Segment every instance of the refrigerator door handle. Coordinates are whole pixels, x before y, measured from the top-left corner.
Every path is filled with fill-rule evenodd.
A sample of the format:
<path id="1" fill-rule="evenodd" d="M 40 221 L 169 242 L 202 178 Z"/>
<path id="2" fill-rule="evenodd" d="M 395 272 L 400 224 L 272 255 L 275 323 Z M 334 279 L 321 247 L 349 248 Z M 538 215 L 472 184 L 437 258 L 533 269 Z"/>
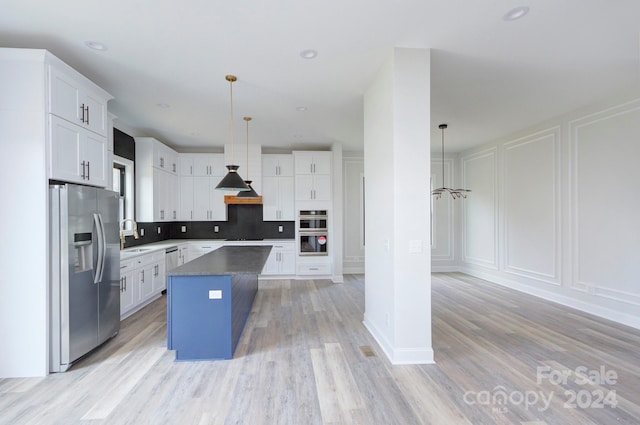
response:
<path id="1" fill-rule="evenodd" d="M 104 227 L 101 215 L 97 213 L 93 213 L 94 222 L 96 229 L 97 236 L 98 242 L 98 253 L 96 266 L 95 271 L 94 280 L 94 284 L 99 283 L 102 279 L 103 274 L 104 270 L 106 253 L 105 244 L 105 236 Z"/>

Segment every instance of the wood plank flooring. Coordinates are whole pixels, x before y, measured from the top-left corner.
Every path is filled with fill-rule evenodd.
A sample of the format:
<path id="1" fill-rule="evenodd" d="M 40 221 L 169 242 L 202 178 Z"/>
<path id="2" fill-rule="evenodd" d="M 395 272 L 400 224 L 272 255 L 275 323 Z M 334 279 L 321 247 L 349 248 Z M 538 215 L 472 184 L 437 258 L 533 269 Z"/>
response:
<path id="1" fill-rule="evenodd" d="M 328 424 L 444 424 L 521 424 L 525 425 L 586 424 L 640 424 L 640 331 L 457 273 L 433 274 L 433 343 L 437 365 L 392 366 L 362 324 L 364 304 L 364 277 L 348 275 L 343 285 L 323 280 L 263 281 L 233 360 L 212 362 L 174 362 L 174 353 L 166 350 L 166 300 L 162 298 L 124 321 L 119 335 L 69 371 L 44 378 L 0 379 L 0 424 L 197 424 Z M 586 383 L 586 377 L 602 368 L 617 378 L 593 384 Z"/>

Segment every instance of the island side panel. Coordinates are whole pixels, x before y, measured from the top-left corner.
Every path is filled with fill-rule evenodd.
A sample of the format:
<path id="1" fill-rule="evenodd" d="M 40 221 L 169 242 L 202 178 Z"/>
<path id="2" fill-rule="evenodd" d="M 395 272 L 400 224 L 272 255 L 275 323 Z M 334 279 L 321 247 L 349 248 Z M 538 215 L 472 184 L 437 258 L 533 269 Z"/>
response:
<path id="1" fill-rule="evenodd" d="M 183 276 L 172 276 L 168 279 L 167 318 L 168 348 L 176 351 L 176 360 L 204 360 L 229 359 L 233 357 L 231 307 L 232 303 L 231 276 L 227 275 L 218 276 L 210 275 L 187 275 Z"/>
<path id="2" fill-rule="evenodd" d="M 234 275 L 232 281 L 232 291 L 233 295 L 232 304 L 232 346 L 234 352 L 252 308 L 252 306 L 258 290 L 258 275 L 254 273 L 246 273 Z"/>

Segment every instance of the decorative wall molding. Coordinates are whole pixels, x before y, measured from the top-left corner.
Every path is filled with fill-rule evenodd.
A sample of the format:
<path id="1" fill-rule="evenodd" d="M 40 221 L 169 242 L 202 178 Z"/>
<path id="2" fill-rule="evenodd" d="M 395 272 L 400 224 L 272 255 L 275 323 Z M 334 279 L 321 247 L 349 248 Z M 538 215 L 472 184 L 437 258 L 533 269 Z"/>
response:
<path id="1" fill-rule="evenodd" d="M 592 276 L 586 276 L 581 269 L 581 265 L 585 260 L 588 264 L 596 259 L 582 258 L 586 255 L 583 249 L 585 243 L 581 238 L 582 224 L 581 217 L 584 212 L 580 209 L 581 201 L 579 194 L 582 188 L 581 183 L 584 176 L 588 176 L 588 173 L 603 175 L 602 166 L 611 168 L 611 164 L 601 164 L 601 168 L 596 171 L 585 168 L 581 161 L 581 132 L 593 127 L 595 132 L 601 132 L 597 125 L 607 126 L 607 121 L 626 118 L 630 114 L 638 114 L 638 117 L 631 120 L 637 122 L 640 117 L 640 98 L 633 101 L 602 110 L 573 120 L 568 122 L 570 142 L 570 189 L 571 211 L 570 211 L 572 226 L 571 230 L 572 254 L 571 262 L 572 270 L 569 286 L 573 290 L 631 305 L 640 306 L 640 292 L 631 292 L 621 289 L 609 287 L 605 281 L 599 281 Z M 620 160 L 626 159 L 624 154 L 616 153 Z M 635 186 L 637 182 L 629 182 L 630 186 Z M 596 161 L 602 161 L 602 157 L 598 156 Z M 608 223 L 614 225 L 625 225 L 620 223 Z M 613 147 L 605 146 L 602 151 Z M 616 124 L 608 124 L 617 128 Z M 623 175 L 619 171 L 617 175 Z"/>
<path id="2" fill-rule="evenodd" d="M 431 201 L 431 218 L 432 222 L 431 231 L 431 237 L 432 243 L 431 247 L 432 255 L 431 254 L 432 261 L 455 261 L 455 244 L 454 229 L 455 225 L 453 205 L 453 201 L 450 196 L 446 195 L 439 199 L 435 199 L 429 194 Z M 445 157 L 444 164 L 444 171 L 446 175 L 443 177 L 439 175 L 438 171 L 442 170 L 442 160 L 433 160 L 431 164 L 432 176 L 432 189 L 440 187 L 443 181 L 447 181 L 450 186 L 453 185 L 453 180 L 454 159 Z M 442 237 L 436 229 L 440 229 L 446 225 L 446 237 Z"/>
<path id="3" fill-rule="evenodd" d="M 504 272 L 537 280 L 554 285 L 560 285 L 561 272 L 560 267 L 562 263 L 561 252 L 561 134 L 561 126 L 554 126 L 505 143 L 503 146 L 504 152 L 501 170 L 504 177 L 501 187 L 502 191 L 503 230 L 502 235 L 502 247 Z M 512 180 L 517 180 L 520 185 L 518 189 L 518 199 L 522 200 L 522 194 L 526 194 L 530 197 L 535 196 L 534 190 L 538 182 L 547 175 L 528 175 L 526 179 L 517 179 L 515 175 L 530 163 L 535 168 L 532 173 L 543 172 L 548 169 L 541 170 L 544 164 L 551 169 L 551 180 L 539 196 L 549 195 L 544 199 L 538 199 L 535 206 L 543 210 L 542 206 L 550 204 L 552 215 L 550 219 L 552 227 L 551 245 L 550 249 L 539 249 L 535 254 L 539 256 L 548 255 L 547 261 L 551 263 L 550 270 L 537 270 L 521 265 L 517 265 L 511 256 L 512 252 L 510 226 L 511 218 L 509 185 Z M 515 163 L 511 168 L 512 155 L 517 155 L 519 150 L 527 149 L 528 158 L 527 163 Z M 539 156 L 534 159 L 531 151 L 534 146 L 540 149 Z M 530 257 L 525 252 L 522 257 Z M 526 187 L 527 183 L 531 183 L 531 187 Z"/>
<path id="4" fill-rule="evenodd" d="M 350 220 L 345 211 L 345 217 L 343 222 L 344 230 L 343 271 L 350 270 L 354 270 L 357 272 L 364 271 L 364 263 L 365 259 L 364 254 L 364 214 L 362 202 L 358 202 L 358 218 L 357 222 Z M 364 172 L 360 171 L 364 166 L 364 158 L 360 157 L 343 157 L 343 174 L 344 178 L 343 205 L 346 209 L 350 203 L 349 200 L 354 194 L 348 190 L 349 185 L 354 174 L 358 174 L 358 200 L 364 200 Z M 348 241 L 353 242 L 354 235 L 357 234 L 359 251 L 357 252 L 353 249 L 349 249 Z M 353 244 L 350 248 L 355 248 Z"/>
<path id="5" fill-rule="evenodd" d="M 499 245 L 498 234 L 498 213 L 499 209 L 498 200 L 498 154 L 496 146 L 484 150 L 476 152 L 461 158 L 462 162 L 462 185 L 467 189 L 471 189 L 472 191 L 467 200 L 463 199 L 457 200 L 463 203 L 462 228 L 462 261 L 474 264 L 495 270 L 499 270 L 499 262 L 498 249 Z M 484 195 L 478 191 L 473 191 L 473 184 L 469 179 L 470 167 L 477 161 L 488 159 L 491 161 L 492 169 L 490 194 L 486 194 L 490 198 L 485 202 L 492 207 L 493 243 L 493 248 L 491 254 L 492 258 L 483 258 L 475 257 L 469 254 L 469 231 L 468 227 L 469 203 L 479 202 L 478 197 Z"/>

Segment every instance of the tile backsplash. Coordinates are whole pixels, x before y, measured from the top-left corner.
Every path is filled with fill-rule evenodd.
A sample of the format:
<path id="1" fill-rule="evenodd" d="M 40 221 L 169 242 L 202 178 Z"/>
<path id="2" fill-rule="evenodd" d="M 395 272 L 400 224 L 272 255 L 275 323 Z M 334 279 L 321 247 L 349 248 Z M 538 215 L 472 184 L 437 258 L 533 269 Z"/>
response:
<path id="1" fill-rule="evenodd" d="M 131 247 L 148 243 L 157 242 L 170 239 L 295 239 L 295 221 L 263 221 L 263 206 L 252 204 L 229 204 L 228 209 L 228 221 L 148 222 L 138 223 L 138 230 L 145 234 L 136 240 L 131 236 L 126 237 L 125 247 Z M 280 225 L 283 231 L 279 232 Z"/>

